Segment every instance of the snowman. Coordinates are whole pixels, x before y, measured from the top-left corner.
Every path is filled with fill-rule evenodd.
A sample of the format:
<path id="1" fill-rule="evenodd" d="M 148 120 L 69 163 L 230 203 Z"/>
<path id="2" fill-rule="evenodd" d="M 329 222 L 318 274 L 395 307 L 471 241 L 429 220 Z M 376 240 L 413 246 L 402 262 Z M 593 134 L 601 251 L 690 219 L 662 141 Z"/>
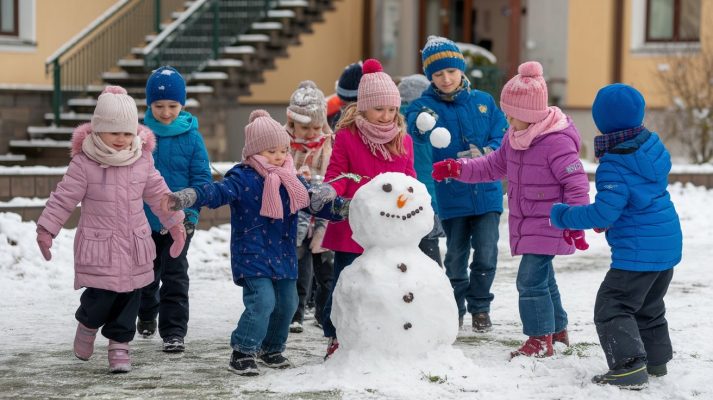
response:
<path id="1" fill-rule="evenodd" d="M 445 346 L 450 347 L 456 339 L 458 328 L 458 313 L 450 283 L 440 266 L 418 248 L 419 241 L 433 228 L 434 214 L 426 187 L 414 178 L 394 172 L 380 174 L 357 191 L 350 205 L 349 222 L 353 232 L 353 239 L 363 247 L 364 253 L 342 272 L 334 290 L 332 320 L 338 331 L 340 346 L 337 356 L 375 352 L 382 357 L 399 357 L 424 354 Z"/>

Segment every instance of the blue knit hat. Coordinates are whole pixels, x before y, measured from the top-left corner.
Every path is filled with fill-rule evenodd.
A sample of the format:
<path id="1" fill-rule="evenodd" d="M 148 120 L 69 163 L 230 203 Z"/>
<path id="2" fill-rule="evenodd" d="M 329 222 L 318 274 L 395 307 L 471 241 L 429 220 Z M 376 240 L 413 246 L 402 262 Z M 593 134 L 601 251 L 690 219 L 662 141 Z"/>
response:
<path id="1" fill-rule="evenodd" d="M 163 66 L 153 71 L 146 83 L 146 102 L 149 107 L 154 101 L 163 100 L 171 100 L 179 103 L 184 107 L 186 99 L 186 84 L 184 79 L 180 73 L 174 68 L 170 66 Z"/>
<path id="2" fill-rule="evenodd" d="M 336 87 L 337 96 L 343 101 L 347 103 L 356 102 L 358 95 L 358 87 L 363 74 L 361 61 L 347 66 L 339 77 Z"/>
<path id="3" fill-rule="evenodd" d="M 640 92 L 631 86 L 620 83 L 616 83 L 605 86 L 598 91 L 592 106 L 592 113 L 593 119 L 599 131 L 605 134 L 620 131 L 637 127 L 642 125 L 645 111 L 645 102 L 644 98 Z"/>
<path id="4" fill-rule="evenodd" d="M 432 80 L 432 74 L 438 71 L 448 68 L 455 68 L 464 72 L 466 67 L 465 61 L 462 53 L 456 44 L 447 38 L 430 35 L 424 47 L 421 51 L 423 68 L 426 76 L 429 80 Z"/>

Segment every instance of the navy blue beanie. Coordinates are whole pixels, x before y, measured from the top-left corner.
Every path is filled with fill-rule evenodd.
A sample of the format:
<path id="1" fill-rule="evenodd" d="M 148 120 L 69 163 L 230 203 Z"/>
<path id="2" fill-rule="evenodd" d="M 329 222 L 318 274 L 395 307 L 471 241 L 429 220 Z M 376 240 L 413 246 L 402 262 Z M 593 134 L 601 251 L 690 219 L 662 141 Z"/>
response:
<path id="1" fill-rule="evenodd" d="M 604 134 L 616 132 L 637 127 L 642 125 L 645 111 L 645 102 L 644 98 L 640 92 L 631 86 L 620 83 L 616 83 L 605 86 L 599 90 L 594 100 L 592 107 L 592 113 L 593 119 L 599 131 Z"/>
<path id="2" fill-rule="evenodd" d="M 343 101 L 348 103 L 357 101 L 358 93 L 358 87 L 363 74 L 361 61 L 349 65 L 345 68 L 338 80 L 336 88 L 337 96 Z"/>
<path id="3" fill-rule="evenodd" d="M 430 35 L 424 47 L 421 51 L 422 57 L 422 63 L 425 75 L 430 80 L 432 80 L 432 74 L 441 70 L 449 68 L 453 68 L 465 71 L 466 66 L 464 57 L 458 46 L 452 41 L 446 38 Z"/>
<path id="4" fill-rule="evenodd" d="M 171 100 L 179 103 L 184 107 L 186 99 L 186 84 L 184 79 L 180 73 L 172 67 L 168 66 L 163 66 L 153 71 L 146 83 L 146 98 L 147 106 L 150 106 L 154 101 L 163 100 Z"/>

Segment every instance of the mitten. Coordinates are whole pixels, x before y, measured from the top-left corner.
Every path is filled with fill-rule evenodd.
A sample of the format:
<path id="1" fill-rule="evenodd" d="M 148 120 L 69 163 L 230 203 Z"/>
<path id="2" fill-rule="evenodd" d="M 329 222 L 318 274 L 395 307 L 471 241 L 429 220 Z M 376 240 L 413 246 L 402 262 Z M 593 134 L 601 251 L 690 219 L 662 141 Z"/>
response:
<path id="1" fill-rule="evenodd" d="M 308 191 L 310 199 L 310 203 L 309 210 L 312 213 L 318 213 L 328 203 L 332 201 L 337 197 L 337 193 L 333 187 L 327 183 L 323 183 L 318 185 L 312 185 Z"/>
<path id="2" fill-rule="evenodd" d="M 460 176 L 462 167 L 461 163 L 457 160 L 453 159 L 447 159 L 434 163 L 433 166 L 432 177 L 437 181 L 441 181 L 446 178 L 456 178 Z"/>
<path id="3" fill-rule="evenodd" d="M 575 248 L 579 250 L 588 250 L 589 246 L 585 239 L 585 234 L 583 230 L 575 230 L 565 229 L 563 232 L 563 237 L 568 245 L 574 244 Z"/>
<path id="4" fill-rule="evenodd" d="M 42 226 L 38 226 L 36 230 L 37 234 L 37 238 L 36 240 L 43 256 L 47 261 L 51 260 L 51 254 L 50 249 L 52 246 L 53 239 L 51 234 Z"/>
<path id="5" fill-rule="evenodd" d="M 197 196 L 195 189 L 191 188 L 187 188 L 182 190 L 164 195 L 161 201 L 161 209 L 165 212 L 182 210 L 193 205 L 196 202 Z"/>
<path id="6" fill-rule="evenodd" d="M 417 117 L 416 122 L 416 126 L 422 135 L 431 130 L 435 127 L 438 116 L 433 110 L 424 107 L 421 111 Z"/>
<path id="7" fill-rule="evenodd" d="M 173 243 L 169 250 L 169 255 L 173 258 L 178 257 L 181 253 L 184 247 L 186 240 L 186 232 L 183 223 L 178 223 L 167 230 L 173 239 Z"/>
<path id="8" fill-rule="evenodd" d="M 563 215 L 569 208 L 568 204 L 560 203 L 554 203 L 551 209 L 550 216 L 550 222 L 552 226 L 562 229 L 567 228 L 563 223 L 562 219 Z"/>

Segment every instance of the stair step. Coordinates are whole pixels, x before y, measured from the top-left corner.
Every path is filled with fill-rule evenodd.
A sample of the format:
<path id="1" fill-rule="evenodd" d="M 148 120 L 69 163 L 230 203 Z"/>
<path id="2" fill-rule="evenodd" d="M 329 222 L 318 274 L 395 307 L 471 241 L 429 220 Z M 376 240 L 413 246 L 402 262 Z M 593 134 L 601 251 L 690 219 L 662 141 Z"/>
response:
<path id="1" fill-rule="evenodd" d="M 244 64 L 243 61 L 235 59 L 219 59 L 217 60 L 209 60 L 207 63 L 207 67 L 216 68 L 226 67 L 239 68 L 243 67 Z"/>
<path id="2" fill-rule="evenodd" d="M 31 139 L 45 139 L 54 138 L 54 140 L 61 140 L 70 138 L 75 127 L 41 126 L 29 126 L 27 129 L 27 133 Z"/>
<path id="3" fill-rule="evenodd" d="M 0 163 L 16 162 L 20 161 L 24 161 L 28 158 L 23 154 L 22 154 L 6 153 L 8 154 L 0 155 Z"/>
<path id="4" fill-rule="evenodd" d="M 195 81 L 217 81 L 226 80 L 229 78 L 227 73 L 221 72 L 195 72 L 191 74 L 190 80 Z"/>
<path id="5" fill-rule="evenodd" d="M 81 113 L 82 111 L 89 112 L 93 112 L 93 110 L 96 106 L 97 100 L 96 98 L 91 97 L 89 98 L 77 98 L 71 99 L 67 102 L 68 106 L 76 112 Z M 187 98 L 184 108 L 196 108 L 200 107 L 200 103 L 195 99 L 191 98 Z M 145 98 L 134 98 L 138 108 L 143 108 L 147 107 Z"/>
<path id="6" fill-rule="evenodd" d="M 247 54 L 251 55 L 255 54 L 256 50 L 253 46 L 244 45 L 242 46 L 230 46 L 224 47 L 222 53 L 228 55 L 243 55 Z"/>
<path id="7" fill-rule="evenodd" d="M 64 123 L 71 123 L 75 125 L 91 121 L 91 119 L 93 114 L 85 113 L 80 113 L 68 112 L 66 113 L 60 113 L 60 121 Z M 45 113 L 43 118 L 47 121 L 54 121 L 54 113 Z M 141 121 L 144 117 L 144 113 L 139 111 L 138 117 Z"/>
<path id="8" fill-rule="evenodd" d="M 212 87 L 205 85 L 187 85 L 186 90 L 187 94 L 210 94 L 214 91 Z M 125 87 L 129 95 L 136 98 L 145 95 L 145 86 L 138 87 Z M 106 85 L 89 85 L 87 89 L 87 93 L 93 93 L 97 95 L 103 91 Z"/>
<path id="9" fill-rule="evenodd" d="M 275 9 L 271 10 L 268 10 L 267 14 L 267 18 L 272 19 L 283 19 L 281 18 L 292 19 L 296 17 L 295 12 L 291 10 L 281 9 Z"/>
<path id="10" fill-rule="evenodd" d="M 143 59 L 120 59 L 117 64 L 119 67 L 126 68 L 133 68 L 144 67 L 145 63 Z"/>
<path id="11" fill-rule="evenodd" d="M 10 140 L 9 145 L 10 147 L 21 148 L 70 148 L 72 142 L 68 140 L 37 139 L 32 139 L 28 140 Z"/>
<path id="12" fill-rule="evenodd" d="M 243 43 L 268 43 L 270 42 L 270 38 L 268 35 L 262 34 L 244 34 L 238 36 L 237 41 Z"/>
<path id="13" fill-rule="evenodd" d="M 265 31 L 282 30 L 283 28 L 283 24 L 279 22 L 255 22 L 251 24 L 251 30 L 256 31 Z"/>
<path id="14" fill-rule="evenodd" d="M 303 0 L 279 0 L 277 3 L 277 7 L 280 8 L 305 8 L 309 7 L 309 3 L 307 1 Z"/>

